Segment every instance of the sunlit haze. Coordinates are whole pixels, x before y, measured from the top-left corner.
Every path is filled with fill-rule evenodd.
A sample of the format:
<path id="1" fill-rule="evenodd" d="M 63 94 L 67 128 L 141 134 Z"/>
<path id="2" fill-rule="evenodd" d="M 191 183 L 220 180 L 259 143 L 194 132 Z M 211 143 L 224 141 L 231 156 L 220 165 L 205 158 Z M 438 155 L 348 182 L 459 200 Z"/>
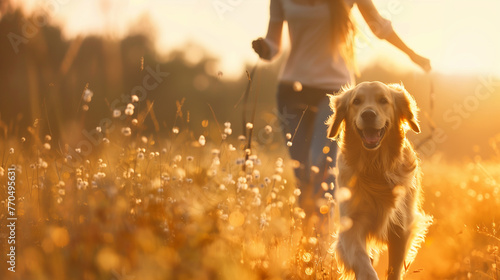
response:
<path id="1" fill-rule="evenodd" d="M 55 3 L 50 19 L 62 25 L 67 36 L 72 38 L 78 34 L 103 34 L 120 37 L 130 30 L 141 30 L 141 24 L 148 20 L 153 24 L 159 54 L 167 54 L 170 50 L 182 48 L 188 43 L 200 44 L 211 55 L 219 58 L 221 62 L 219 69 L 228 75 L 240 75 L 246 62 L 252 64 L 259 60 L 251 48 L 251 41 L 260 36 L 265 36 L 269 14 L 269 0 L 241 0 L 237 1 L 221 0 L 132 0 L 126 1 L 120 0 L 58 1 L 25 0 L 21 1 L 29 9 L 47 3 Z M 395 29 L 407 44 L 417 52 L 431 59 L 434 70 L 445 74 L 480 73 L 491 73 L 500 74 L 500 38 L 497 27 L 500 26 L 500 18 L 496 14 L 500 9 L 500 2 L 492 0 L 460 1 L 444 0 L 423 1 L 401 0 L 373 0 L 381 13 L 392 21 Z M 362 67 L 373 61 L 384 61 L 390 67 L 398 67 L 413 71 L 419 70 L 403 54 L 387 43 L 376 39 L 367 28 L 356 8 L 354 12 L 361 35 L 358 39 L 358 62 Z M 190 58 L 195 60 L 203 54 L 192 49 Z"/>
<path id="2" fill-rule="evenodd" d="M 355 267 L 373 278 L 424 279 L 500 279 L 500 0 L 372 0 L 382 16 L 390 20 L 397 34 L 412 50 L 431 61 L 432 71 L 426 74 L 403 52 L 372 33 L 355 5 L 352 12 L 357 32 L 354 51 L 359 75 L 353 89 L 340 88 L 348 73 L 338 65 L 325 75 L 338 75 L 338 79 L 323 77 L 311 62 L 321 60 L 298 57 L 290 78 L 279 80 L 279 70 L 290 51 L 287 23 L 284 27 L 282 53 L 271 63 L 261 61 L 252 48 L 252 41 L 267 34 L 270 0 L 0 0 L 0 259 L 0 279 L 333 279 L 356 278 L 354 274 L 341 268 Z M 312 43 L 302 34 L 295 36 L 310 54 Z M 427 60 L 411 55 L 421 65 L 428 70 Z M 375 247 L 345 245 L 352 241 Z M 334 133 L 341 139 L 326 139 Z"/>

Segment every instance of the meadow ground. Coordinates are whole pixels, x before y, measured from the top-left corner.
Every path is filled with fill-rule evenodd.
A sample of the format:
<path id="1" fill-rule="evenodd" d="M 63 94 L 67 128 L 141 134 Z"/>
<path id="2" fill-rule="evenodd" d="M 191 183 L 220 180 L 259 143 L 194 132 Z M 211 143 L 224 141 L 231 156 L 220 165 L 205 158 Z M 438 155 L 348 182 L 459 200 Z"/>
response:
<path id="1" fill-rule="evenodd" d="M 273 149 L 255 144 L 252 148 L 245 150 L 247 139 L 231 134 L 230 123 L 219 129 L 223 139 L 210 140 L 174 126 L 168 137 L 143 136 L 135 126 L 137 120 L 129 118 L 115 124 L 123 128 L 101 137 L 89 150 L 61 146 L 49 136 L 39 134 L 36 124 L 31 127 L 29 137 L 1 141 L 2 167 L 0 174 L 2 199 L 0 217 L 1 279 L 328 279 L 338 279 L 335 260 L 329 249 L 335 240 L 334 231 L 342 227 L 334 216 L 324 215 L 322 221 L 330 224 L 326 231 L 316 229 L 297 205 L 300 192 L 293 185 L 292 166 L 284 148 Z M 409 267 L 406 279 L 500 279 L 500 240 L 498 220 L 500 213 L 500 172 L 498 161 L 484 162 L 477 158 L 471 162 L 449 163 L 435 156 L 423 160 L 425 200 L 425 211 L 434 216 L 435 221 L 414 263 Z M 9 236 L 13 233 L 5 227 L 11 214 L 12 210 L 17 218 L 15 230 L 15 273 L 8 270 Z M 336 202 L 328 193 L 317 208 L 323 213 L 334 213 Z M 12 178 L 8 168 L 15 169 L 15 192 L 7 187 Z M 380 275 L 386 274 L 383 254 L 378 269 Z M 15 196 L 15 206 L 8 203 L 11 196 Z M 265 133 L 276 133 L 269 129 Z"/>

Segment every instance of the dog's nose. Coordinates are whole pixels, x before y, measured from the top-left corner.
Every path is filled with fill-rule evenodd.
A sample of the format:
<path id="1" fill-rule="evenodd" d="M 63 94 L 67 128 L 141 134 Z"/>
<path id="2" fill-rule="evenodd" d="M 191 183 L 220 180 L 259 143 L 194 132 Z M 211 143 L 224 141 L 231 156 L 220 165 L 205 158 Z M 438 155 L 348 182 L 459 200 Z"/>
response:
<path id="1" fill-rule="evenodd" d="M 364 122 L 370 123 L 374 121 L 376 117 L 376 113 L 372 110 L 366 110 L 361 114 L 361 118 L 362 118 Z"/>

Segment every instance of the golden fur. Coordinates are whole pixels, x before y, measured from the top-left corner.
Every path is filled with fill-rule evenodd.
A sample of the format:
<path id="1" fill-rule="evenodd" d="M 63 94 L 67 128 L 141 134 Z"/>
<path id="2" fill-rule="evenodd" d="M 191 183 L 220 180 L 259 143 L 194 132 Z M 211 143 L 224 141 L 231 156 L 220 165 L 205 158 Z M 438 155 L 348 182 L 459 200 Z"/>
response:
<path id="1" fill-rule="evenodd" d="M 363 82 L 354 87 L 345 89 L 339 94 L 331 97 L 330 105 L 334 113 L 327 122 L 329 138 L 338 138 L 340 149 L 337 161 L 339 172 L 337 179 L 337 188 L 347 188 L 351 194 L 351 198 L 340 202 L 340 214 L 343 221 L 352 221 L 352 225 L 340 231 L 336 251 L 343 279 L 379 279 L 371 264 L 374 254 L 388 247 L 389 259 L 388 279 L 401 279 L 424 239 L 428 227 L 433 220 L 422 211 L 421 176 L 418 157 L 406 137 L 406 133 L 410 128 L 417 133 L 421 131 L 417 119 L 418 108 L 412 96 L 399 84 L 386 85 L 380 82 Z"/>

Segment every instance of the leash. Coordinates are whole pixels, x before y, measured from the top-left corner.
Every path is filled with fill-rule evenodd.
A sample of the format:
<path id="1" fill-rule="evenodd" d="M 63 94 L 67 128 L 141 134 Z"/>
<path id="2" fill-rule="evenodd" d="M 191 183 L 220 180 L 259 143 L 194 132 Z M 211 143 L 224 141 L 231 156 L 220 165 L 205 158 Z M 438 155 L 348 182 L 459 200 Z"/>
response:
<path id="1" fill-rule="evenodd" d="M 434 82 L 432 77 L 429 72 L 427 75 L 429 78 L 429 113 L 425 112 L 424 111 L 424 115 L 430 127 L 430 134 L 421 141 L 419 143 L 415 148 L 418 150 L 425 144 L 433 139 L 434 134 L 437 126 L 433 120 L 434 111 L 435 107 L 435 97 Z"/>

